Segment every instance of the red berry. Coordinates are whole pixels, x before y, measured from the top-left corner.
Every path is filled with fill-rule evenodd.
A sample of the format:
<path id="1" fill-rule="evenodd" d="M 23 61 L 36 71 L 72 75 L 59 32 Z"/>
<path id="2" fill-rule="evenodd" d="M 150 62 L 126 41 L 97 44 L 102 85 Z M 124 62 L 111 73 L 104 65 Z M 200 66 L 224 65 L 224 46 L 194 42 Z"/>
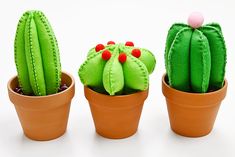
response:
<path id="1" fill-rule="evenodd" d="M 111 54 L 109 50 L 104 50 L 102 54 L 102 59 L 105 60 L 109 60 L 111 58 Z"/>
<path id="2" fill-rule="evenodd" d="M 121 52 L 123 53 L 120 53 L 118 58 L 120 63 L 122 63 L 126 62 L 127 57 L 125 53 Z"/>
<path id="3" fill-rule="evenodd" d="M 141 52 L 140 49 L 133 49 L 132 51 L 132 55 L 137 58 L 139 58 L 141 56 Z"/>
<path id="4" fill-rule="evenodd" d="M 114 45 L 116 43 L 113 41 L 109 41 L 108 40 L 107 45 Z"/>
<path id="5" fill-rule="evenodd" d="M 96 52 L 100 52 L 99 51 L 104 49 L 106 47 L 102 44 L 98 44 L 98 46 L 97 44 L 95 48 Z"/>
<path id="6" fill-rule="evenodd" d="M 130 41 L 127 41 L 125 44 L 125 46 L 134 46 L 134 43 Z"/>

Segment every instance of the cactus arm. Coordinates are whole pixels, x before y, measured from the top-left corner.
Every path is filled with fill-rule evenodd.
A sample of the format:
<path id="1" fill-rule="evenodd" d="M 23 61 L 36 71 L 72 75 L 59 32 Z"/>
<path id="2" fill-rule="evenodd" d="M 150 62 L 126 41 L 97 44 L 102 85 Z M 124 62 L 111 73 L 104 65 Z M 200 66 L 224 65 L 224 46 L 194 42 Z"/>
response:
<path id="1" fill-rule="evenodd" d="M 103 76 L 103 70 L 106 63 L 107 62 L 102 59 L 101 55 L 103 51 L 102 51 L 95 53 L 89 56 L 85 62 L 80 66 L 79 71 L 78 73 L 81 81 L 84 85 L 89 86 L 100 88 L 103 86 L 102 80 Z"/>
<path id="2" fill-rule="evenodd" d="M 124 79 L 122 65 L 118 60 L 118 51 L 115 50 L 110 59 L 106 64 L 104 68 L 103 75 L 103 84 L 105 89 L 110 95 L 114 95 L 122 91 L 124 87 Z"/>
<path id="3" fill-rule="evenodd" d="M 145 65 L 144 63 L 143 63 L 138 59 L 129 54 L 126 56 L 128 56 L 127 60 L 123 65 L 123 69 L 125 84 L 126 87 L 129 88 L 137 90 L 145 90 L 148 88 L 149 82 L 149 75 L 148 70 Z"/>
<path id="4" fill-rule="evenodd" d="M 149 74 L 151 74 L 154 70 L 156 64 L 156 60 L 152 52 L 146 49 L 142 48 L 140 48 L 141 52 L 141 55 L 138 59 L 144 63 L 147 69 Z"/>
<path id="5" fill-rule="evenodd" d="M 135 49 L 139 49 L 141 52 L 141 54 L 139 58 L 138 58 L 140 61 L 144 63 L 148 70 L 148 73 L 151 74 L 154 70 L 156 64 L 156 60 L 152 52 L 144 48 L 130 47 L 122 46 L 121 49 L 121 51 L 125 52 L 131 55 L 132 50 Z"/>
<path id="6" fill-rule="evenodd" d="M 167 61 L 168 67 L 167 72 L 169 80 L 169 84 L 173 87 L 179 90 L 185 91 L 189 91 L 190 89 L 190 79 L 189 70 L 190 72 L 189 65 L 189 58 L 190 44 L 192 33 L 192 29 L 188 28 L 183 28 L 177 33 L 175 38 L 172 44 L 168 54 Z"/>
<path id="7" fill-rule="evenodd" d="M 222 30 L 221 26 L 217 23 L 209 23 L 211 24 L 207 24 L 203 27 L 208 26 L 213 27 L 217 29 L 219 30 L 217 31 L 222 31 Z"/>
<path id="8" fill-rule="evenodd" d="M 53 32 L 46 18 L 43 14 L 43 13 L 37 11 L 37 12 L 34 13 L 34 20 L 37 27 L 38 37 L 38 38 L 40 45 L 41 54 L 43 62 L 43 70 L 46 86 L 46 93 L 48 94 L 52 94 L 57 92 L 60 85 L 61 71 L 60 72 L 61 67 L 59 59 L 59 51 L 55 37 Z"/>
<path id="9" fill-rule="evenodd" d="M 202 32 L 196 29 L 195 29 L 192 35 L 190 53 L 190 74 L 192 91 L 202 93 L 204 93 L 208 91 L 210 76 L 211 60 L 210 49 L 209 44 L 207 39 L 203 34 Z"/>
<path id="10" fill-rule="evenodd" d="M 204 34 L 207 38 L 210 45 L 211 59 L 211 71 L 210 82 L 210 86 L 209 88 L 213 90 L 218 89 L 219 89 L 223 86 L 225 73 L 226 59 L 226 48 L 224 39 L 221 31 L 220 31 L 214 27 L 210 26 L 205 26 L 200 29 Z"/>
<path id="11" fill-rule="evenodd" d="M 166 38 L 165 52 L 164 57 L 165 55 L 165 65 L 166 69 L 168 69 L 168 65 L 167 60 L 169 51 L 174 40 L 176 35 L 181 29 L 189 27 L 187 25 L 179 23 L 176 23 L 172 25 L 168 32 L 167 39 Z"/>
<path id="12" fill-rule="evenodd" d="M 29 75 L 29 77 L 30 83 L 35 95 L 40 96 L 46 95 L 46 90 L 44 77 L 43 72 L 43 65 L 41 56 L 41 52 L 39 44 L 37 30 L 34 19 L 33 20 L 33 15 L 34 14 L 30 13 L 26 23 L 25 32 L 25 53 L 27 64 Z"/>
<path id="13" fill-rule="evenodd" d="M 16 33 L 14 46 L 15 56 L 15 62 L 17 70 L 18 76 L 19 85 L 22 89 L 25 94 L 29 95 L 33 93 L 33 91 L 31 87 L 29 79 L 28 70 L 27 64 L 25 56 L 25 43 L 24 39 L 25 31 L 25 27 L 28 16 L 28 13 L 25 13 L 21 18 L 18 24 L 17 30 Z"/>

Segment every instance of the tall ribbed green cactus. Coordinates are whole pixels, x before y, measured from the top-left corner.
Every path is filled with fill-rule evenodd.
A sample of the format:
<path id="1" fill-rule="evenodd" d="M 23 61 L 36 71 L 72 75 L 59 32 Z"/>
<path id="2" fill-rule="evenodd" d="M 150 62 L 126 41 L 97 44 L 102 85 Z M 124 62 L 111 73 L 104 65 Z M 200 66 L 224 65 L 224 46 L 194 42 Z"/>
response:
<path id="1" fill-rule="evenodd" d="M 58 45 L 55 36 L 51 27 L 47 19 L 43 13 L 39 11 L 28 11 L 24 13 L 19 22 L 18 25 L 15 38 L 15 62 L 18 74 L 19 85 L 22 89 L 24 94 L 29 95 L 33 94 L 37 96 L 41 96 L 46 95 L 57 93 L 60 85 L 61 79 L 61 69 L 59 53 Z"/>
<path id="2" fill-rule="evenodd" d="M 203 93 L 207 92 L 210 90 L 215 90 L 219 89 L 223 86 L 225 73 L 226 57 L 226 51 L 225 42 L 222 34 L 221 27 L 217 24 L 214 23 L 203 26 L 197 28 L 193 28 L 187 25 L 183 24 L 173 24 L 168 33 L 166 44 L 165 55 L 165 62 L 169 83 L 173 88 L 184 91 Z"/>

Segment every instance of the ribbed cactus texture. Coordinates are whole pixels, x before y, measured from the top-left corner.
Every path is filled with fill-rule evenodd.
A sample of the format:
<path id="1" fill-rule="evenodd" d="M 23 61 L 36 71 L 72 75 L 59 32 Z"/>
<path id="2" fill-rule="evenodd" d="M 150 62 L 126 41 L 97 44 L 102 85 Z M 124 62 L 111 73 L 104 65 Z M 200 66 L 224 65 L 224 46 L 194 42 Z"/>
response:
<path id="1" fill-rule="evenodd" d="M 61 79 L 61 67 L 59 54 L 59 50 L 56 38 L 52 29 L 47 19 L 44 14 L 40 11 L 26 11 L 23 15 L 19 21 L 16 33 L 15 40 L 15 62 L 17 70 L 18 76 L 19 85 L 22 89 L 25 95 L 31 95 L 42 96 L 57 93 L 60 85 Z"/>
<path id="2" fill-rule="evenodd" d="M 215 23 L 211 24 L 205 25 L 195 29 L 187 25 L 183 24 L 173 24 L 168 33 L 166 44 L 165 53 L 165 62 L 167 74 L 169 81 L 170 86 L 176 89 L 189 92 L 205 93 L 206 92 L 219 89 L 223 86 L 225 73 L 226 59 L 226 48 L 220 25 Z"/>
<path id="3" fill-rule="evenodd" d="M 93 48 L 89 51 L 88 56 L 85 62 L 81 66 L 78 73 L 79 73 L 80 79 L 83 84 L 92 88 L 97 91 L 102 93 L 106 93 L 110 95 L 115 95 L 128 94 L 133 92 L 140 91 L 148 89 L 149 83 L 149 75 L 153 72 L 156 62 L 154 55 L 147 49 L 134 47 L 133 42 L 128 42 L 124 45 L 125 44 L 116 44 L 113 42 L 108 42 L 108 45 L 105 46 L 99 43 L 95 48 Z"/>

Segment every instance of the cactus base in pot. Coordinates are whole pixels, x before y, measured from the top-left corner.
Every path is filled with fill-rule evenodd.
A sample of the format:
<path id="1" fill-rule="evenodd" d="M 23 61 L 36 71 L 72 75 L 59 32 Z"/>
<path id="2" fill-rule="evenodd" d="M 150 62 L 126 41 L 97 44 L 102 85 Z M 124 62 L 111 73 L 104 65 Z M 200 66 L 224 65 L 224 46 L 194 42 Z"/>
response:
<path id="1" fill-rule="evenodd" d="M 119 139 L 128 137 L 134 134 L 137 130 L 144 102 L 148 95 L 149 79 L 149 75 L 154 69 L 156 61 L 154 55 L 148 50 L 140 48 L 136 48 L 132 42 L 126 42 L 126 44 L 116 44 L 113 42 L 109 42 L 106 46 L 99 44 L 94 48 L 89 51 L 87 59 L 81 66 L 79 70 L 80 81 L 84 84 L 84 93 L 89 103 L 95 126 L 97 133 L 106 138 Z"/>
<path id="2" fill-rule="evenodd" d="M 60 136 L 65 132 L 69 115 L 70 104 L 75 92 L 74 81 L 73 77 L 66 73 L 62 73 L 58 46 L 57 41 L 51 26 L 45 15 L 40 11 L 28 11 L 23 14 L 18 23 L 15 39 L 14 49 L 15 51 L 15 61 L 17 72 L 17 76 L 10 80 L 8 84 L 8 91 L 10 100 L 14 104 L 23 129 L 26 136 L 34 140 L 40 140 L 42 141 L 54 139 Z"/>
<path id="3" fill-rule="evenodd" d="M 192 13 L 188 20 L 189 25 L 176 23 L 172 25 L 168 33 L 166 44 L 165 57 L 166 70 L 167 74 L 162 77 L 162 91 L 166 99 L 170 122 L 172 130 L 180 135 L 192 137 L 198 137 L 206 135 L 211 132 L 222 100 L 225 98 L 227 89 L 227 81 L 225 80 L 226 54 L 226 48 L 220 25 L 215 23 L 204 25 L 202 26 L 204 19 L 200 13 Z"/>

